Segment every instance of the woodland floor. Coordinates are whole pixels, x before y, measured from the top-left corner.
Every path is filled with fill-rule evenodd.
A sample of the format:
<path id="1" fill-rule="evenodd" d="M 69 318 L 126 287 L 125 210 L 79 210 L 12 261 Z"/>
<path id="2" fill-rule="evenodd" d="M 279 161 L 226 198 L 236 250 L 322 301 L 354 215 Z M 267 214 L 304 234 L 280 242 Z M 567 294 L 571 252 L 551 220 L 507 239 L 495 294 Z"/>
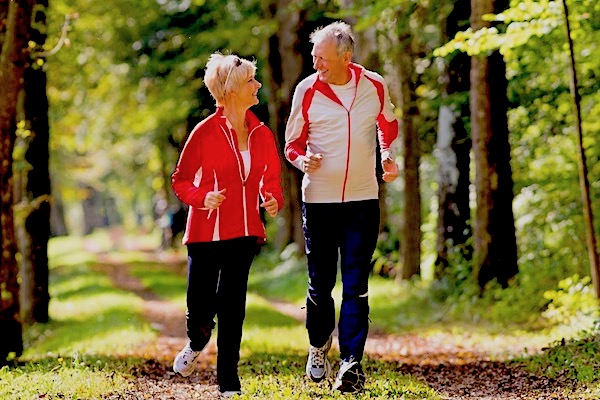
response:
<path id="1" fill-rule="evenodd" d="M 575 388 L 576 383 L 563 379 L 550 379 L 533 375 L 517 367 L 510 366 L 502 362 L 502 358 L 494 354 L 496 344 L 472 345 L 453 337 L 450 333 L 444 336 L 423 338 L 413 335 L 387 335 L 372 331 L 366 345 L 366 357 L 383 360 L 394 366 L 399 374 L 410 374 L 435 389 L 443 399 L 451 400 L 494 399 L 565 399 L 564 388 Z M 138 349 L 135 355 L 147 360 L 138 370 L 132 372 L 135 377 L 134 385 L 128 393 L 121 393 L 108 398 L 121 400 L 156 399 L 172 400 L 219 399 L 214 369 L 215 347 L 212 340 L 203 352 L 196 372 L 186 379 L 172 372 L 172 360 L 186 342 L 184 313 L 176 305 L 160 299 L 152 293 L 147 291 L 139 281 L 128 273 L 127 266 L 115 262 L 107 255 L 99 266 L 109 273 L 116 286 L 133 292 L 144 300 L 145 317 L 161 333 L 156 342 Z M 281 312 L 302 320 L 302 311 L 295 306 L 279 303 L 273 303 Z M 502 343 L 505 356 L 512 351 L 516 354 L 523 350 L 523 344 L 515 343 Z M 171 260 L 173 268 L 182 268 L 181 261 Z"/>

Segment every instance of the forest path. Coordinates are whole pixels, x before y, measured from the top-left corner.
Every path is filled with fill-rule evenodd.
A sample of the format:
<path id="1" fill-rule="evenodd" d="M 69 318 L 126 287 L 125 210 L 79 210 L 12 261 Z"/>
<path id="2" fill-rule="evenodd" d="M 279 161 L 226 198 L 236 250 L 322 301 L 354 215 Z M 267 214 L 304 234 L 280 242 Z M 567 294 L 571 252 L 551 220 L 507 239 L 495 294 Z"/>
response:
<path id="1" fill-rule="evenodd" d="M 434 336 L 420 337 L 413 334 L 401 335 L 388 335 L 377 332 L 371 332 L 365 348 L 366 357 L 384 361 L 401 374 L 409 374 L 421 380 L 434 389 L 444 400 L 465 400 L 564 399 L 563 390 L 572 383 L 535 376 L 519 368 L 507 365 L 502 360 L 523 350 L 523 344 L 504 340 L 474 345 L 463 337 L 458 337 L 449 332 Z M 136 377 L 132 389 L 109 398 L 122 400 L 139 399 L 188 400 L 193 399 L 219 399 L 215 372 L 216 350 L 213 340 L 202 353 L 196 372 L 189 377 L 184 378 L 172 372 L 172 360 L 187 341 L 184 312 L 181 307 L 161 299 L 146 289 L 138 279 L 129 274 L 128 265 L 114 260 L 108 252 L 100 257 L 98 267 L 110 276 L 115 286 L 134 293 L 144 300 L 144 316 L 159 333 L 157 340 L 137 348 L 134 355 L 147 360 L 140 370 L 131 372 Z M 273 306 L 283 313 L 303 322 L 303 311 L 296 306 L 280 302 L 272 302 Z M 185 265 L 179 257 L 165 255 L 149 254 L 149 257 L 161 257 L 161 262 L 185 275 Z"/>

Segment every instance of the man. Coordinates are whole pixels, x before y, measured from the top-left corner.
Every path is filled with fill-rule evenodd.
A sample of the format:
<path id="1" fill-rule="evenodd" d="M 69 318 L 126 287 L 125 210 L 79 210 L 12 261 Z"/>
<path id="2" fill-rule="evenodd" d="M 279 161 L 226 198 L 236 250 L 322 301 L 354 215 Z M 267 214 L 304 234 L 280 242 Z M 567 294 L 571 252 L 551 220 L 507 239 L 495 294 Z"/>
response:
<path id="1" fill-rule="evenodd" d="M 306 306 L 306 323 L 310 344 L 306 373 L 316 383 L 328 378 L 332 366 L 327 358 L 335 325 L 335 305 L 331 294 L 336 282 L 337 267 L 339 258 L 343 287 L 343 294 L 338 329 L 341 365 L 333 388 L 345 392 L 353 392 L 363 389 L 365 378 L 361 365 L 368 329 L 368 279 L 371 269 L 371 260 L 378 239 L 380 215 L 376 174 L 376 149 L 379 142 L 385 182 L 390 182 L 398 177 L 398 168 L 390 148 L 398 133 L 398 122 L 394 115 L 386 83 L 381 76 L 351 61 L 354 48 L 354 37 L 349 25 L 342 22 L 336 22 L 318 29 L 311 34 L 313 66 L 316 72 L 299 83 L 294 93 L 290 116 L 287 123 L 285 153 L 287 160 L 304 173 L 302 184 L 302 214 L 307 256 L 309 281 Z"/>

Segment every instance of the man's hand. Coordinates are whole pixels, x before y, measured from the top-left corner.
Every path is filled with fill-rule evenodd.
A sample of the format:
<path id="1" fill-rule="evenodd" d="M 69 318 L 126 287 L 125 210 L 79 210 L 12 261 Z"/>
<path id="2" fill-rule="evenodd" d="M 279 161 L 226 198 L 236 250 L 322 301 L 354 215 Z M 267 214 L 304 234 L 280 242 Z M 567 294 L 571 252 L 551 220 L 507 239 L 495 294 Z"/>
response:
<path id="1" fill-rule="evenodd" d="M 382 165 L 384 173 L 383 174 L 383 180 L 386 182 L 391 182 L 395 180 L 399 175 L 399 168 L 397 164 L 393 160 L 389 159 L 386 159 L 382 161 Z"/>
<path id="2" fill-rule="evenodd" d="M 306 173 L 311 173 L 317 171 L 321 166 L 321 162 L 323 158 L 321 154 L 307 154 L 303 159 L 303 172 Z"/>
<path id="3" fill-rule="evenodd" d="M 212 191 L 207 193 L 204 199 L 204 207 L 208 209 L 217 209 L 226 198 L 223 193 L 227 190 L 223 189 L 219 191 Z"/>
<path id="4" fill-rule="evenodd" d="M 271 217 L 275 217 L 278 213 L 278 204 L 277 200 L 273 197 L 271 193 L 267 192 L 266 191 L 266 196 L 264 202 L 259 205 L 262 207 L 264 207 L 267 212 Z"/>

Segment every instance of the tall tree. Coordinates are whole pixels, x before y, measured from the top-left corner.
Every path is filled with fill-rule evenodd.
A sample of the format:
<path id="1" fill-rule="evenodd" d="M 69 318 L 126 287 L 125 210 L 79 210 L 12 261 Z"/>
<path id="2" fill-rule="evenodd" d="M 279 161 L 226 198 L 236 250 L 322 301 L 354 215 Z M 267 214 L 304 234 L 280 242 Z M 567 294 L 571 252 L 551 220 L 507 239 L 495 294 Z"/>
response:
<path id="1" fill-rule="evenodd" d="M 290 110 L 291 95 L 297 82 L 305 75 L 303 57 L 304 52 L 300 47 L 302 43 L 299 38 L 299 33 L 304 32 L 303 27 L 306 23 L 307 12 L 291 6 L 292 0 L 279 0 L 270 3 L 267 10 L 276 22 L 277 27 L 268 41 L 268 57 L 270 100 L 268 104 L 271 124 L 276 134 L 281 159 L 285 160 L 283 153 L 283 148 L 285 144 L 285 130 L 287 118 Z M 302 248 L 303 238 L 299 200 L 301 176 L 296 169 L 286 164 L 282 178 L 286 202 L 282 211 L 280 220 L 283 221 L 283 226 L 278 231 L 278 236 L 275 240 L 276 247 L 280 249 L 291 242 L 295 242 Z"/>
<path id="2" fill-rule="evenodd" d="M 587 243 L 590 266 L 590 271 L 597 299 L 600 299 L 600 263 L 594 226 L 594 221 L 592 203 L 590 193 L 590 187 L 588 177 L 588 171 L 585 150 L 583 142 L 583 132 L 581 114 L 581 97 L 579 93 L 579 89 L 573 40 L 571 36 L 571 32 L 569 18 L 569 9 L 567 5 L 567 0 L 562 0 L 570 59 L 570 84 L 571 94 L 573 99 L 578 148 L 579 152 L 578 165 L 580 183 Z"/>
<path id="3" fill-rule="evenodd" d="M 467 242 L 471 235 L 469 197 L 469 181 L 471 140 L 465 125 L 465 120 L 469 115 L 468 102 L 463 94 L 468 93 L 469 85 L 470 57 L 464 52 L 457 52 L 448 61 L 443 64 L 444 68 L 441 72 L 443 102 L 439 109 L 436 155 L 439 167 L 438 188 L 439 205 L 438 209 L 436 273 L 439 275 L 448 264 L 449 252 L 460 251 L 466 259 L 471 259 L 472 247 Z M 444 42 L 467 27 L 470 11 L 470 0 L 456 0 L 449 2 L 452 10 L 447 17 L 442 20 L 442 29 Z"/>
<path id="4" fill-rule="evenodd" d="M 0 15 L 2 38 L 2 47 L 0 55 L 0 90 L 3 94 L 0 98 L 0 222 L 1 229 L 0 280 L 0 329 L 4 337 L 0 344 L 0 365 L 6 364 L 9 353 L 15 353 L 17 357 L 21 355 L 23 349 L 22 326 L 20 315 L 18 269 L 16 258 L 16 245 L 14 228 L 12 154 L 15 141 L 15 121 L 17 98 L 23 84 L 23 77 L 27 62 L 28 52 L 29 30 L 34 0 L 7 1 L 3 0 L 0 4 Z"/>
<path id="5" fill-rule="evenodd" d="M 380 35 L 382 52 L 386 54 L 384 68 L 386 76 L 395 77 L 388 80 L 391 98 L 400 111 L 400 143 L 403 166 L 401 170 L 404 182 L 404 195 L 403 220 L 401 248 L 401 257 L 397 279 L 406 279 L 420 274 L 421 246 L 421 202 L 419 176 L 420 152 L 419 140 L 415 120 L 419 113 L 415 98 L 414 82 L 416 82 L 414 63 L 418 49 L 418 39 L 411 34 L 404 10 L 394 9 L 392 14 L 388 20 L 385 32 Z M 397 24 L 397 20 L 404 20 L 404 24 Z"/>
<path id="6" fill-rule="evenodd" d="M 43 68 L 45 61 L 41 56 L 46 38 L 46 10 L 48 6 L 48 0 L 37 0 L 30 32 L 30 40 L 35 43 L 36 59 L 32 59 L 24 73 L 24 116 L 31 130 L 31 137 L 25 153 L 25 159 L 30 166 L 27 174 L 24 197 L 27 204 L 23 227 L 26 233 L 26 239 L 20 252 L 29 254 L 28 261 L 22 256 L 21 275 L 21 311 L 24 322 L 49 322 L 49 291 L 48 242 L 50 234 L 50 199 L 49 144 L 48 100 L 46 92 L 46 73 Z"/>
<path id="7" fill-rule="evenodd" d="M 479 54 L 471 57 L 470 88 L 470 99 L 473 145 L 476 173 L 475 183 L 477 206 L 474 229 L 475 261 L 474 267 L 480 287 L 484 288 L 487 282 L 496 279 L 503 287 L 507 287 L 509 279 L 518 273 L 516 238 L 512 206 L 513 198 L 513 185 L 510 161 L 510 146 L 508 138 L 506 68 L 502 55 L 496 50 L 487 55 Z M 473 32 L 491 25 L 483 19 L 484 14 L 499 13 L 509 5 L 507 0 L 471 0 L 471 25 Z"/>

